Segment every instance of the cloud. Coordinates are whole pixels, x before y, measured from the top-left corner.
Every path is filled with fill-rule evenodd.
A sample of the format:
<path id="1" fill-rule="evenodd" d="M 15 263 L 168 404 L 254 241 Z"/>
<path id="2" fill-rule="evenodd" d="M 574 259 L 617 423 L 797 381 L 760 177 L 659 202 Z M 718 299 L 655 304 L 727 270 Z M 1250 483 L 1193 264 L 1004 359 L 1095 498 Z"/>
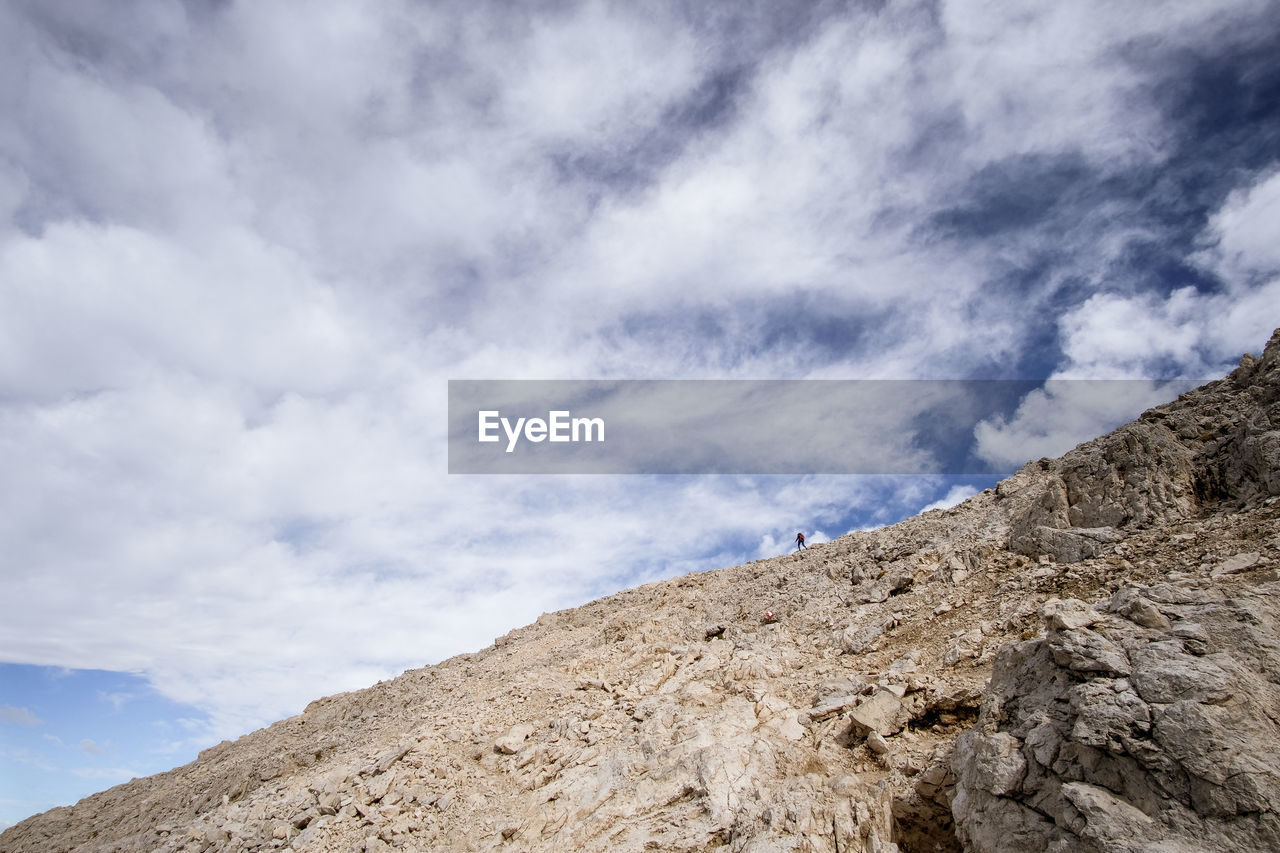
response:
<path id="1" fill-rule="evenodd" d="M 1189 254 L 1189 258 L 1220 282 L 1219 288 L 1204 291 L 1192 286 L 1177 287 L 1166 295 L 1148 292 L 1135 294 L 1096 293 L 1063 315 L 1060 325 L 1066 362 L 1057 372 L 1058 377 L 1141 377 L 1177 375 L 1200 379 L 1214 377 L 1230 369 L 1243 351 L 1260 348 L 1274 328 L 1275 316 L 1270 309 L 1280 298 L 1280 270 L 1272 245 L 1259 235 L 1260 224 L 1280 198 L 1280 179 L 1270 173 L 1227 196 L 1218 210 L 1213 213 L 1195 242 L 1208 247 Z"/>
<path id="2" fill-rule="evenodd" d="M 0 15 L 0 468 L 0 549 L 25 571 L 0 596 L 0 654 L 9 661 L 142 672 L 161 693 L 209 712 L 189 722 L 191 743 L 238 735 L 329 694 L 485 644 L 515 625 L 631 584 L 786 551 L 793 533 L 891 521 L 938 496 L 937 482 L 840 478 L 463 478 L 445 474 L 446 381 L 451 378 L 1152 378 L 1212 376 L 1266 338 L 1277 298 L 1274 253 L 1263 225 L 1276 197 L 1272 119 L 1247 110 L 1269 92 L 1263 2 L 1225 3 L 817 4 L 804 12 L 770 3 L 654 4 L 639 11 L 596 3 L 514 8 L 497 4 L 193 4 L 100 13 L 67 3 L 7 4 Z M 1117 410 L 1045 394 L 983 436 L 998 459 L 1026 458 L 1086 437 Z M 1066 404 L 1073 416 L 1040 435 L 1039 417 Z"/>
<path id="3" fill-rule="evenodd" d="M 1140 380 L 1118 381 L 1096 380 L 1050 380 L 1041 388 L 1033 391 L 1022 398 L 1011 418 L 996 417 L 980 422 L 975 428 L 976 454 L 996 466 L 1015 468 L 1037 458 L 1052 458 L 1062 455 L 1080 443 L 1105 433 L 1137 417 L 1146 408 L 1166 402 L 1194 386 L 1194 382 L 1171 383 Z"/>
<path id="4" fill-rule="evenodd" d="M 129 692 L 110 692 L 98 691 L 98 699 L 111 705 L 113 710 L 117 713 L 123 710 L 127 703 L 139 698 L 137 694 Z"/>
<path id="5" fill-rule="evenodd" d="M 27 708 L 6 705 L 0 707 L 0 722 L 14 724 L 22 726 L 39 726 L 41 722 L 38 717 Z"/>
<path id="6" fill-rule="evenodd" d="M 58 769 L 42 756 L 28 749 L 20 748 L 0 751 L 0 757 L 8 759 L 20 765 L 44 772 L 54 772 Z"/>
<path id="7" fill-rule="evenodd" d="M 926 505 L 919 510 L 920 514 L 936 509 L 948 509 L 958 505 L 974 495 L 979 493 L 980 489 L 967 485 L 956 485 L 949 489 L 945 496 L 936 501 Z"/>
<path id="8" fill-rule="evenodd" d="M 1228 197 L 1224 205 L 1211 217 L 1208 232 L 1215 245 L 1205 253 L 1207 262 L 1219 267 L 1233 280 L 1280 275 L 1280 247 L 1275 239 L 1273 223 L 1280 217 L 1280 171 L 1262 179 L 1252 185 L 1235 190 Z"/>
<path id="9" fill-rule="evenodd" d="M 1280 294 L 1280 278 L 1256 286 L 1208 295 L 1191 288 L 1178 289 L 1167 300 L 1148 295 L 1137 296 L 1101 295 L 1092 297 L 1064 316 L 1061 323 L 1065 352 L 1071 360 L 1060 373 L 1069 378 L 1098 376 L 1110 378 L 1170 375 L 1202 379 L 1218 376 L 1231 368 L 1242 353 L 1265 343 L 1273 326 L 1266 310 Z"/>
<path id="10" fill-rule="evenodd" d="M 1273 305 L 1280 304 L 1280 256 L 1264 235 L 1271 211 L 1280 203 L 1280 176 L 1265 172 L 1249 185 L 1231 192 L 1210 216 L 1188 252 L 1188 261 L 1212 275 L 1221 286 L 1206 292 L 1192 286 L 1174 288 L 1166 294 L 1105 292 L 1093 294 L 1063 314 L 1058 324 L 1064 359 L 1044 388 L 1027 395 L 1011 418 L 985 420 L 974 429 L 978 455 L 994 464 L 1018 465 L 1031 459 L 1057 455 L 1132 418 L 1146 408 L 1163 403 L 1202 380 L 1212 379 L 1232 369 L 1243 351 L 1259 351 L 1276 325 Z M 1176 377 L 1191 380 L 1183 382 L 1155 381 Z"/>
<path id="11" fill-rule="evenodd" d="M 91 739 L 85 738 L 79 742 L 78 747 L 80 751 L 90 754 L 104 754 L 106 750 Z"/>

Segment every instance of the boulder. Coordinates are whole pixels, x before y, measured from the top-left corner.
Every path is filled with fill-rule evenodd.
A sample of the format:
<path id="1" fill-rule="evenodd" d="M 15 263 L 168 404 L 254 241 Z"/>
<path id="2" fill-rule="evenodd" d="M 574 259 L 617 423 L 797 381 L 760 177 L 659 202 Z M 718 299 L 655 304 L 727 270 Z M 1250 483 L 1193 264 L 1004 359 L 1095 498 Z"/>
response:
<path id="1" fill-rule="evenodd" d="M 850 654 L 859 654 L 865 651 L 875 643 L 884 633 L 886 629 L 886 624 L 881 623 L 862 627 L 852 626 L 846 629 L 841 636 L 841 647 L 844 652 Z"/>
<path id="2" fill-rule="evenodd" d="M 1272 583 L 1225 598 L 1189 588 L 1132 589 L 1112 595 L 1104 609 L 1122 612 L 1127 618 L 1107 613 L 1088 627 L 1076 624 L 1083 610 L 1062 603 L 1046 608 L 1057 626 L 1043 638 L 1005 647 L 999 653 L 977 726 L 959 737 L 950 763 L 957 782 L 951 806 L 959 840 L 978 853 L 1031 850 L 1089 851 L 1280 850 L 1280 722 L 1274 712 L 1280 693 L 1280 585 Z M 1153 599 L 1167 602 L 1159 610 L 1168 628 L 1152 617 Z M 1192 638 L 1201 648 L 1186 648 Z"/>
<path id="3" fill-rule="evenodd" d="M 533 726 L 526 724 L 519 724 L 514 726 L 494 742 L 494 752 L 510 755 L 516 754 L 522 750 L 526 740 L 534 731 Z"/>
<path id="4" fill-rule="evenodd" d="M 883 736 L 894 734 L 901 730 L 908 720 L 908 715 L 904 708 L 902 699 L 889 689 L 881 689 L 854 707 L 849 714 L 850 719 L 857 728 L 868 733 L 875 732 Z"/>

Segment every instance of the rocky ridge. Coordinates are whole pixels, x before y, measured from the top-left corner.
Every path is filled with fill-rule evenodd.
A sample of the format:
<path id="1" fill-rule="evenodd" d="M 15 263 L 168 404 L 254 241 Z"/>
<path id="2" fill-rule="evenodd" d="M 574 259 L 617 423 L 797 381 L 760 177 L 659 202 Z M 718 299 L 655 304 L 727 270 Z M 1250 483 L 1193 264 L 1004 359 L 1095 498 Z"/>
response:
<path id="1" fill-rule="evenodd" d="M 185 767 L 125 784 L 24 821 L 0 834 L 0 851 L 209 851 L 554 850 L 923 851 L 1280 849 L 1280 645 L 1275 600 L 1280 584 L 1280 345 L 1277 332 L 1260 358 L 1246 356 L 1235 371 L 1055 460 L 1040 460 L 966 503 L 789 555 L 648 585 L 543 617 L 488 646 L 363 690 L 316 700 L 302 714 L 206 751 Z"/>

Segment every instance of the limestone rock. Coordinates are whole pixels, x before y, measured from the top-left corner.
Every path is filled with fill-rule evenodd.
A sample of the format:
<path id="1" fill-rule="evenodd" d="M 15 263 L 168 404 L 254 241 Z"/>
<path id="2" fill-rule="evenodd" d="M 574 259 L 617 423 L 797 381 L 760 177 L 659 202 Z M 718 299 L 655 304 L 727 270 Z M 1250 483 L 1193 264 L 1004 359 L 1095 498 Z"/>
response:
<path id="1" fill-rule="evenodd" d="M 908 568 L 896 564 L 888 569 L 876 579 L 863 581 L 856 592 L 856 599 L 861 603 L 880 603 L 895 595 L 900 594 L 910 589 L 914 583 L 914 576 Z"/>
<path id="2" fill-rule="evenodd" d="M 1222 562 L 1213 569 L 1213 576 L 1218 577 L 1241 572 L 1253 567 L 1257 564 L 1261 556 L 1259 552 L 1239 553 Z"/>
<path id="3" fill-rule="evenodd" d="M 494 744 L 495 751 L 503 754 L 512 755 L 517 753 L 524 748 L 525 741 L 533 732 L 533 726 L 526 724 L 519 724 L 508 730 L 506 734 L 496 740 Z"/>
<path id="4" fill-rule="evenodd" d="M 1085 603 L 1075 599 L 1060 600 L 1055 598 L 1046 602 L 1041 609 L 1041 615 L 1045 622 L 1046 629 L 1052 631 L 1075 630 L 1092 626 L 1099 621 L 1098 614 Z"/>
<path id="5" fill-rule="evenodd" d="M 1039 849 L 1130 851 L 1189 849 L 1280 850 L 1280 753 L 1272 746 L 1280 736 L 1280 724 L 1273 712 L 1280 688 L 1280 586 L 1273 584 L 1208 603 L 1175 605 L 1176 615 L 1196 615 L 1196 633 L 1216 647 L 1232 650 L 1201 656 L 1187 651 L 1177 634 L 1135 621 L 1109 624 L 1108 655 L 1127 648 L 1131 668 L 1080 666 L 1077 654 L 1062 655 L 1054 639 L 1095 634 L 1087 628 L 1067 630 L 1001 652 L 978 727 L 959 737 L 952 763 L 957 780 L 953 811 L 959 836 L 976 852 Z M 1119 603 L 1139 601 L 1142 589 L 1119 598 Z"/>
<path id="6" fill-rule="evenodd" d="M 397 850 L 733 850 L 832 853 L 1002 851 L 1181 851 L 1280 850 L 1280 645 L 1275 564 L 1280 557 L 1280 337 L 1277 333 L 1260 358 L 1056 459 L 1038 460 L 956 508 L 841 537 L 818 549 L 653 583 L 550 615 L 503 635 L 492 645 L 360 690 L 316 700 L 302 714 L 205 751 L 185 767 L 125 784 L 23 821 L 0 834 L 4 853 L 303 850 L 327 853 Z"/>
<path id="7" fill-rule="evenodd" d="M 860 654 L 868 648 L 885 633 L 886 625 L 882 624 L 875 624 L 867 626 L 851 626 L 844 631 L 841 637 L 841 647 L 847 654 Z"/>
<path id="8" fill-rule="evenodd" d="M 1014 550 L 1031 555 L 1046 555 L 1060 563 L 1074 563 L 1103 553 L 1107 544 L 1116 542 L 1123 538 L 1110 527 L 1065 529 L 1023 523 L 1016 527 L 1010 544 Z"/>
<path id="9" fill-rule="evenodd" d="M 850 694 L 826 699 L 813 707 L 808 714 L 810 720 L 819 721 L 843 712 L 856 706 L 860 700 L 860 696 L 856 694 Z"/>
<path id="10" fill-rule="evenodd" d="M 1169 629 L 1171 625 L 1170 621 L 1158 608 L 1155 604 L 1141 594 L 1139 590 L 1131 586 L 1126 586 L 1116 592 L 1106 604 L 1106 610 L 1124 617 L 1142 626 L 1154 629 Z"/>
<path id="11" fill-rule="evenodd" d="M 908 720 L 901 698 L 888 689 L 881 689 L 854 707 L 849 716 L 855 726 L 865 731 L 878 733 L 883 736 L 898 733 Z"/>

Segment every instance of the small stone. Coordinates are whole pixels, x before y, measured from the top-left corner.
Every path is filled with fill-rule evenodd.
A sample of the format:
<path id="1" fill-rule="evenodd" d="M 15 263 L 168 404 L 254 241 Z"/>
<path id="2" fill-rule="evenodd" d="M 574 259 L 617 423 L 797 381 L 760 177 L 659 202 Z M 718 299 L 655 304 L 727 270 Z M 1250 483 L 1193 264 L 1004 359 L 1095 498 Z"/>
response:
<path id="1" fill-rule="evenodd" d="M 851 773 L 837 778 L 833 786 L 836 794 L 840 796 L 852 796 L 859 792 L 861 786 L 857 777 Z"/>
<path id="2" fill-rule="evenodd" d="M 1106 605 L 1107 610 L 1122 616 L 1141 626 L 1153 629 L 1168 630 L 1171 624 L 1169 619 L 1148 599 L 1142 595 L 1139 589 L 1134 587 L 1124 587 L 1116 592 L 1108 601 Z"/>
<path id="3" fill-rule="evenodd" d="M 885 628 L 883 624 L 879 624 L 862 627 L 851 627 L 845 630 L 841 637 L 841 645 L 844 652 L 850 654 L 859 654 L 871 647 L 884 632 Z"/>
<path id="4" fill-rule="evenodd" d="M 842 712 L 855 705 L 860 697 L 856 694 L 847 694 L 825 700 L 811 709 L 805 716 L 811 721 L 818 721 Z"/>
<path id="5" fill-rule="evenodd" d="M 879 733 L 875 731 L 871 731 L 866 738 L 866 743 L 869 749 L 874 753 L 878 755 L 885 755 L 890 752 L 890 748 L 884 737 Z"/>
<path id="6" fill-rule="evenodd" d="M 883 735 L 891 735 L 899 731 L 905 722 L 901 699 L 889 691 L 881 689 L 850 712 L 850 719 L 859 727 L 870 732 L 878 732 Z"/>
<path id="7" fill-rule="evenodd" d="M 520 724 L 513 727 L 504 735 L 496 740 L 493 748 L 495 752 L 510 755 L 517 753 L 523 748 L 525 741 L 533 732 L 533 726 L 526 724 Z"/>
<path id="8" fill-rule="evenodd" d="M 319 795 L 317 799 L 317 805 L 319 813 L 323 815 L 335 815 L 340 805 L 340 798 L 335 792 L 324 792 Z"/>
<path id="9" fill-rule="evenodd" d="M 1096 624 L 1099 618 L 1097 613 L 1086 603 L 1077 599 L 1058 599 L 1054 598 L 1049 600 L 1041 607 L 1040 612 L 1048 630 L 1057 631 L 1080 629 Z"/>
<path id="10" fill-rule="evenodd" d="M 917 671 L 921 655 L 918 650 L 912 650 L 896 660 L 890 665 L 889 669 L 891 673 L 911 673 Z"/>
<path id="11" fill-rule="evenodd" d="M 1218 564 L 1212 571 L 1213 577 L 1220 577 L 1244 571 L 1258 564 L 1260 555 L 1258 551 L 1238 554 Z"/>

